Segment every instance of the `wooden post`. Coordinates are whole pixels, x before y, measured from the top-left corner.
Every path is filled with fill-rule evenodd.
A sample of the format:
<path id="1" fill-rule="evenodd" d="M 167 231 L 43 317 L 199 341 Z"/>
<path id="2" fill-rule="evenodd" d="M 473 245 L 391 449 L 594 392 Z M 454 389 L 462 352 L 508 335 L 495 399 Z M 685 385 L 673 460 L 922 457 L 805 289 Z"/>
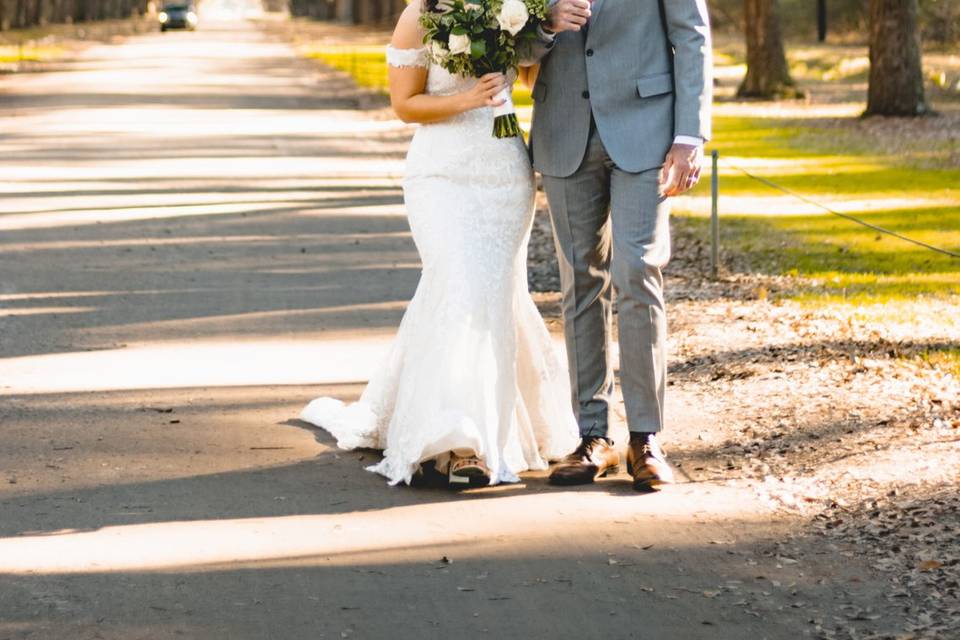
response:
<path id="1" fill-rule="evenodd" d="M 711 193 L 712 204 L 711 211 L 711 275 L 715 280 L 719 275 L 719 213 L 718 206 L 719 184 L 719 175 L 718 168 L 719 152 L 713 149 L 712 154 Z"/>

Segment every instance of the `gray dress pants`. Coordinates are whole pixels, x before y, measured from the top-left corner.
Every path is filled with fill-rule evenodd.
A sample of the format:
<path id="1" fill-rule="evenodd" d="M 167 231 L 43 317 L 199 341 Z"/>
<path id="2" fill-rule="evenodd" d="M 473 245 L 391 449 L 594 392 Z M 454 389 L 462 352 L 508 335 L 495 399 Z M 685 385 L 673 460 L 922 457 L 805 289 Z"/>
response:
<path id="1" fill-rule="evenodd" d="M 659 432 L 663 427 L 666 366 L 666 323 L 661 270 L 670 258 L 669 203 L 659 193 L 658 168 L 638 173 L 623 172 L 609 158 L 597 129 L 593 126 L 583 164 L 569 177 L 542 176 L 553 223 L 562 284 L 564 328 L 571 380 L 572 401 L 582 436 L 607 436 L 614 378 L 610 349 L 612 322 L 612 286 L 616 289 L 620 356 L 620 381 L 625 403 L 628 427 L 631 432 Z"/>

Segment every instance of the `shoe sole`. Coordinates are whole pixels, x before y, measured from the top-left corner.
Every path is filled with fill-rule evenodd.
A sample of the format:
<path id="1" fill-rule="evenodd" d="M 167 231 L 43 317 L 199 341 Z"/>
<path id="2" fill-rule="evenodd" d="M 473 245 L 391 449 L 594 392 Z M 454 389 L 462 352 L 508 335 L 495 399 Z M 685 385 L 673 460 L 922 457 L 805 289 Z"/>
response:
<path id="1" fill-rule="evenodd" d="M 639 479 L 634 479 L 633 484 L 634 489 L 641 491 L 649 491 L 654 490 L 663 485 L 671 484 L 675 483 L 673 477 L 668 478 L 652 477 Z"/>
<path id="2" fill-rule="evenodd" d="M 590 484 L 594 482 L 598 479 L 604 478 L 610 475 L 617 475 L 620 471 L 620 465 L 616 465 L 600 471 L 591 478 L 582 480 L 578 479 L 574 479 L 556 478 L 552 476 L 549 477 L 549 483 L 560 486 L 573 486 Z"/>
<path id="3" fill-rule="evenodd" d="M 672 481 L 667 481 L 659 479 L 648 479 L 650 480 L 636 481 L 632 484 L 635 491 L 642 492 L 650 492 L 657 491 L 661 485 L 672 484 Z"/>
<path id="4" fill-rule="evenodd" d="M 460 473 L 454 474 L 452 473 L 448 475 L 448 481 L 450 486 L 457 489 L 464 488 L 472 488 L 486 486 L 490 485 L 490 474 L 479 469 L 463 469 Z"/>
<path id="5" fill-rule="evenodd" d="M 654 491 L 660 486 L 674 483 L 674 478 L 672 472 L 669 478 L 659 477 L 650 477 L 639 480 L 634 479 L 633 484 L 633 488 L 638 491 Z M 631 476 L 633 475 L 632 466 L 628 464 L 627 467 L 628 472 Z"/>

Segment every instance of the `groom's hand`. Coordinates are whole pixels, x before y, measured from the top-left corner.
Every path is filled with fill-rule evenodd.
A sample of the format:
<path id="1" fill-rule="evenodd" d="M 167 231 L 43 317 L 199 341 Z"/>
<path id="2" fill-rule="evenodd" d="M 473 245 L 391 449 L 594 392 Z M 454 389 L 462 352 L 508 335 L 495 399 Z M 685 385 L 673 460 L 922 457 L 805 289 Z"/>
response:
<path id="1" fill-rule="evenodd" d="M 661 194 L 668 197 L 682 194 L 692 188 L 698 183 L 701 173 L 703 157 L 703 150 L 700 145 L 682 144 L 674 143 L 668 152 L 660 176 Z"/>
<path id="2" fill-rule="evenodd" d="M 558 0 L 549 10 L 547 22 L 547 26 L 551 32 L 574 31 L 580 31 L 590 18 L 591 12 L 591 0 Z"/>

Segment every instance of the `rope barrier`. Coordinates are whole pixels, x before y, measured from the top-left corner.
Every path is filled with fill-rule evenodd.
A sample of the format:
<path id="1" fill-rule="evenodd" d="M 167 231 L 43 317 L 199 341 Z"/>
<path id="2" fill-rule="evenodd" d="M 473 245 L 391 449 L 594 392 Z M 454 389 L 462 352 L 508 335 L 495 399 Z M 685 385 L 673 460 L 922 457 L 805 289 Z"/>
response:
<path id="1" fill-rule="evenodd" d="M 753 174 L 747 170 L 723 159 L 724 164 L 769 187 L 791 196 L 805 203 L 810 204 L 836 216 L 898 239 L 953 258 L 960 258 L 960 253 L 940 247 L 909 237 L 900 233 L 874 224 L 848 214 L 837 211 L 808 197 L 798 193 L 762 177 Z"/>

